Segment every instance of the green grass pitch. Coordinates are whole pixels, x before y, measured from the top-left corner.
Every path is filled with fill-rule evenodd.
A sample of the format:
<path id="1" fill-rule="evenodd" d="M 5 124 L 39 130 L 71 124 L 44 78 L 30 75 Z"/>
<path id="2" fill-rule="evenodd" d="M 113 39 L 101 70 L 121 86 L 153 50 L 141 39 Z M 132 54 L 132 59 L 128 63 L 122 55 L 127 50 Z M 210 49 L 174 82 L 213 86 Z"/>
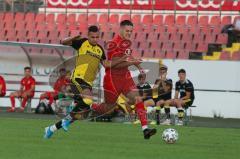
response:
<path id="1" fill-rule="evenodd" d="M 54 122 L 53 120 L 27 119 L 22 119 L 0 118 L 0 159 L 230 159 L 240 159 L 240 129 L 215 128 L 177 127 L 171 126 L 179 132 L 180 138 L 176 144 L 166 144 L 162 141 L 161 136 L 163 130 L 169 127 L 161 126 L 157 126 L 158 132 L 154 137 L 149 140 L 144 140 L 142 134 L 141 130 L 139 125 L 134 125 L 107 123 L 75 122 L 67 133 L 62 130 L 57 132 L 50 140 L 43 139 L 43 131 L 44 127 Z"/>

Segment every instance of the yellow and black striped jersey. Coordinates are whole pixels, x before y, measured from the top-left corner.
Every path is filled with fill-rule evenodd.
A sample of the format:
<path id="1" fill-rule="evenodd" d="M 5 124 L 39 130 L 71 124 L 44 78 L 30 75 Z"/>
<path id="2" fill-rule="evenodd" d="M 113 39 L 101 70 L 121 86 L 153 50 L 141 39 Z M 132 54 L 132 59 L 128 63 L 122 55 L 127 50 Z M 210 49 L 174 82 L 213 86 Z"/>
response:
<path id="1" fill-rule="evenodd" d="M 104 50 L 99 44 L 95 45 L 96 46 L 90 44 L 87 38 L 82 38 L 84 39 L 76 40 L 72 41 L 72 47 L 77 50 L 77 54 L 76 59 L 75 68 L 74 70 L 71 78 L 73 79 L 78 78 L 82 79 L 90 85 L 92 86 L 93 82 L 95 79 L 99 69 L 99 65 L 101 61 L 106 59 L 106 57 L 104 51 Z"/>

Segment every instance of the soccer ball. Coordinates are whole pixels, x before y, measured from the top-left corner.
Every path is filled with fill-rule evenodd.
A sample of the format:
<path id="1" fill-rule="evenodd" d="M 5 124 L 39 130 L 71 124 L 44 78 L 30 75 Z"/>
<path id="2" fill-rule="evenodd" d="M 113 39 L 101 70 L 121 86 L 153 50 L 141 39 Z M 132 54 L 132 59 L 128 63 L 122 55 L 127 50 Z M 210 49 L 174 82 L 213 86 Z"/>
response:
<path id="1" fill-rule="evenodd" d="M 171 144 L 175 143 L 178 139 L 178 133 L 175 129 L 171 128 L 167 128 L 169 129 L 165 129 L 162 134 L 162 138 L 166 143 Z"/>

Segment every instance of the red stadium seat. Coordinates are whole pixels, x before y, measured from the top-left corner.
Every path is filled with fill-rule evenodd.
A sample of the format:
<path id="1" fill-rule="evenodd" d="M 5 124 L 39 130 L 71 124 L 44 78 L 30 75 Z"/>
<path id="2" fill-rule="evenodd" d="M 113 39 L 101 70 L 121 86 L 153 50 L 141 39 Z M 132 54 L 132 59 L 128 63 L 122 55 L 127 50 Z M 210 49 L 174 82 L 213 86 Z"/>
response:
<path id="1" fill-rule="evenodd" d="M 182 42 L 188 42 L 186 43 L 192 42 L 193 38 L 192 34 L 188 33 L 184 33 L 182 36 L 182 40 L 181 38 Z"/>
<path id="2" fill-rule="evenodd" d="M 164 25 L 174 25 L 175 21 L 175 19 L 174 15 L 166 15 L 164 22 Z"/>
<path id="3" fill-rule="evenodd" d="M 48 37 L 51 39 L 58 39 L 59 32 L 55 30 L 51 30 L 53 31 L 49 31 L 49 33 Z"/>
<path id="4" fill-rule="evenodd" d="M 80 35 L 80 34 L 79 30 L 70 30 L 70 37 L 72 37 Z"/>
<path id="5" fill-rule="evenodd" d="M 67 15 L 65 14 L 58 14 L 57 17 L 56 22 L 61 24 L 66 23 L 67 19 Z"/>
<path id="6" fill-rule="evenodd" d="M 227 60 L 227 61 L 231 59 L 231 55 L 230 52 L 226 51 L 222 51 L 220 55 L 220 60 Z"/>
<path id="7" fill-rule="evenodd" d="M 185 25 L 186 23 L 186 16 L 185 15 L 181 15 L 177 17 L 176 21 L 176 25 Z"/>
<path id="8" fill-rule="evenodd" d="M 175 52 L 177 56 L 178 59 L 189 59 L 189 52 L 186 50 L 176 50 Z"/>
<path id="9" fill-rule="evenodd" d="M 27 14 L 26 12 L 25 19 L 25 20 L 27 23 L 35 21 L 34 18 L 35 20 L 35 14 L 30 12 L 28 12 Z"/>
<path id="10" fill-rule="evenodd" d="M 119 24 L 117 25 L 112 25 L 112 32 L 117 33 L 119 32 Z"/>
<path id="11" fill-rule="evenodd" d="M 196 34 L 201 32 L 200 26 L 198 25 L 194 25 L 196 26 L 192 25 L 189 29 L 189 33 Z"/>
<path id="12" fill-rule="evenodd" d="M 82 34 L 82 32 L 86 32 L 88 28 L 88 24 L 84 23 L 86 24 L 81 24 L 79 25 L 79 29 L 78 29 Z"/>
<path id="13" fill-rule="evenodd" d="M 77 20 L 79 24 L 79 25 L 84 24 L 87 22 L 87 17 L 88 19 L 87 14 L 81 14 L 78 16 L 78 20 Z"/>
<path id="14" fill-rule="evenodd" d="M 212 16 L 209 23 L 210 26 L 219 26 L 221 24 L 221 20 L 220 16 Z"/>
<path id="15" fill-rule="evenodd" d="M 232 56 L 232 60 L 234 60 L 239 61 L 240 59 L 240 51 L 237 51 L 233 52 Z"/>
<path id="16" fill-rule="evenodd" d="M 68 30 L 78 30 L 79 28 L 79 26 L 75 23 L 70 23 L 68 26 Z"/>
<path id="17" fill-rule="evenodd" d="M 200 16 L 198 24 L 201 26 L 208 26 L 209 20 L 209 16 Z"/>
<path id="18" fill-rule="evenodd" d="M 70 24 L 75 24 L 76 22 L 76 14 L 69 14 L 67 17 L 67 23 Z"/>
<path id="19" fill-rule="evenodd" d="M 141 15 L 137 14 L 138 15 L 133 15 L 131 20 L 133 20 L 131 21 L 135 24 L 140 24 L 141 22 Z"/>
<path id="20" fill-rule="evenodd" d="M 191 42 L 186 42 L 185 44 L 185 48 L 183 49 L 190 51 L 195 51 L 196 47 L 194 46 L 196 45 Z"/>
<path id="21" fill-rule="evenodd" d="M 180 42 L 181 36 L 181 35 L 177 33 L 174 33 L 170 34 L 170 41 L 175 42 Z"/>
<path id="22" fill-rule="evenodd" d="M 166 27 L 162 25 L 158 25 L 155 30 L 156 33 L 161 33 L 159 34 L 165 33 L 167 29 L 166 28 Z"/>
<path id="23" fill-rule="evenodd" d="M 162 48 L 164 50 L 172 50 L 173 48 L 173 43 L 169 42 L 164 42 Z"/>
<path id="24" fill-rule="evenodd" d="M 40 23 L 45 23 L 46 19 L 46 14 L 44 13 L 39 13 L 36 15 L 35 22 Z"/>
<path id="25" fill-rule="evenodd" d="M 178 33 L 185 34 L 183 33 L 188 33 L 189 31 L 189 27 L 185 26 L 178 26 Z"/>
<path id="26" fill-rule="evenodd" d="M 46 18 L 46 22 L 49 23 L 55 23 L 55 14 L 51 13 L 47 15 Z"/>
<path id="27" fill-rule="evenodd" d="M 197 16 L 193 15 L 189 16 L 188 15 L 187 23 L 185 24 L 192 26 L 196 26 L 198 21 L 198 20 Z"/>
<path id="28" fill-rule="evenodd" d="M 203 26 L 200 28 L 200 32 L 203 34 L 210 34 L 212 30 L 209 26 Z"/>
<path id="29" fill-rule="evenodd" d="M 184 43 L 183 43 L 180 41 L 173 43 L 173 50 L 183 50 L 184 48 Z"/>
<path id="30" fill-rule="evenodd" d="M 166 28 L 168 33 L 176 34 L 174 33 L 176 33 L 178 28 L 177 27 L 176 25 L 168 25 Z"/>
<path id="31" fill-rule="evenodd" d="M 63 30 L 67 30 L 67 24 L 65 22 L 64 24 L 58 23 L 57 26 L 57 30 L 59 31 Z"/>
<path id="32" fill-rule="evenodd" d="M 222 18 L 221 25 L 233 24 L 232 23 L 232 16 L 223 16 Z"/>
<path id="33" fill-rule="evenodd" d="M 144 41 L 139 41 L 140 45 L 139 46 L 140 49 L 149 49 L 149 43 L 148 43 Z"/>
<path id="34" fill-rule="evenodd" d="M 4 19 L 5 14 L 2 12 L 0 12 L 0 21 L 2 22 Z"/>
<path id="35" fill-rule="evenodd" d="M 158 25 L 156 26 L 161 25 L 163 24 L 163 15 L 155 15 L 153 21 L 152 25 L 153 24 L 154 25 Z"/>
<path id="36" fill-rule="evenodd" d="M 47 28 L 45 23 L 37 23 L 36 28 L 37 31 L 41 31 L 44 30 L 45 32 L 46 28 Z"/>
<path id="37" fill-rule="evenodd" d="M 120 22 L 124 20 L 131 20 L 131 16 L 129 14 L 125 14 L 121 16 L 120 21 Z"/>
<path id="38" fill-rule="evenodd" d="M 112 24 L 117 24 L 118 26 L 119 20 L 119 15 L 117 14 L 112 14 L 109 19 L 109 23 Z"/>
<path id="39" fill-rule="evenodd" d="M 155 29 L 153 25 L 145 25 L 144 28 L 143 28 L 145 33 L 151 33 L 155 31 Z"/>
<path id="40" fill-rule="evenodd" d="M 155 57 L 156 58 L 160 58 L 161 59 L 165 58 L 166 54 L 164 50 L 156 50 Z"/>
<path id="41" fill-rule="evenodd" d="M 37 31 L 35 30 L 30 30 L 32 31 L 28 31 L 27 36 L 28 39 L 32 39 L 37 37 Z"/>
<path id="42" fill-rule="evenodd" d="M 197 43 L 196 47 L 196 51 L 199 52 L 207 52 L 208 48 L 208 44 L 206 43 L 204 43 L 200 42 L 202 43 Z"/>
<path id="43" fill-rule="evenodd" d="M 48 31 L 57 30 L 57 26 L 55 22 L 50 22 L 52 23 L 48 23 L 46 26 L 46 28 Z"/>
<path id="44" fill-rule="evenodd" d="M 208 43 L 215 43 L 216 41 L 216 34 L 206 34 L 205 42 Z"/>
<path id="45" fill-rule="evenodd" d="M 15 16 L 15 20 L 18 21 L 24 21 L 25 17 L 25 14 L 20 12 L 17 12 Z"/>
<path id="46" fill-rule="evenodd" d="M 153 21 L 153 15 L 144 15 L 143 17 L 142 24 L 145 25 L 151 25 Z"/>
<path id="47" fill-rule="evenodd" d="M 6 22 L 14 21 L 14 13 L 10 12 L 9 12 L 5 13 L 5 15 L 3 21 Z"/>
<path id="48" fill-rule="evenodd" d="M 5 23 L 5 28 L 8 29 L 14 29 L 15 27 L 15 22 L 13 21 L 9 21 Z"/>
<path id="49" fill-rule="evenodd" d="M 42 39 L 48 38 L 47 37 L 48 32 L 45 30 L 40 30 L 37 35 L 37 38 Z"/>
<path id="50" fill-rule="evenodd" d="M 16 32 L 18 33 L 16 35 L 17 39 L 19 39 L 27 36 L 27 31 L 23 29 Z"/>
<path id="51" fill-rule="evenodd" d="M 164 42 L 168 42 L 170 38 L 170 35 L 172 34 L 166 33 L 161 33 L 163 34 L 160 33 L 159 41 Z"/>
<path id="52" fill-rule="evenodd" d="M 22 30 L 25 29 L 26 24 L 25 21 L 21 20 L 23 21 L 17 21 L 16 24 L 15 28 L 18 32 L 18 30 Z"/>
<path id="53" fill-rule="evenodd" d="M 139 52 L 139 50 L 133 50 L 132 55 L 133 57 L 137 58 L 141 58 L 142 56 L 142 52 Z"/>
<path id="54" fill-rule="evenodd" d="M 155 50 L 151 49 L 144 49 L 143 53 L 143 57 L 146 58 L 153 58 L 155 53 Z"/>
<path id="55" fill-rule="evenodd" d="M 169 59 L 176 59 L 177 56 L 175 51 L 171 50 L 168 50 L 166 53 L 166 57 L 164 58 Z"/>
<path id="56" fill-rule="evenodd" d="M 104 25 L 106 25 L 108 22 L 108 14 L 100 14 L 100 15 L 98 23 Z"/>
<path id="57" fill-rule="evenodd" d="M 8 31 L 7 29 L 6 36 L 6 40 L 9 41 L 17 41 L 16 35 L 16 31 L 13 29 L 9 29 Z"/>
<path id="58" fill-rule="evenodd" d="M 88 25 L 96 25 L 97 23 L 97 14 L 92 14 L 88 16 Z M 85 23 L 86 23 L 86 22 L 85 21 Z"/>
<path id="59" fill-rule="evenodd" d="M 69 37 L 69 31 L 67 30 L 61 30 L 59 33 L 59 39 L 62 40 Z"/>
<path id="60" fill-rule="evenodd" d="M 212 34 L 220 34 L 222 29 L 220 26 L 221 25 L 210 28 L 212 29 Z"/>
<path id="61" fill-rule="evenodd" d="M 147 34 L 145 33 L 141 33 L 141 32 L 136 35 L 136 40 L 139 41 L 146 41 L 147 39 Z"/>
<path id="62" fill-rule="evenodd" d="M 221 44 L 227 44 L 228 39 L 228 35 L 226 34 L 218 34 L 217 36 L 216 43 Z"/>
<path id="63" fill-rule="evenodd" d="M 154 32 L 150 32 L 147 37 L 147 40 L 151 42 L 153 41 L 157 41 L 159 36 L 160 35 Z"/>

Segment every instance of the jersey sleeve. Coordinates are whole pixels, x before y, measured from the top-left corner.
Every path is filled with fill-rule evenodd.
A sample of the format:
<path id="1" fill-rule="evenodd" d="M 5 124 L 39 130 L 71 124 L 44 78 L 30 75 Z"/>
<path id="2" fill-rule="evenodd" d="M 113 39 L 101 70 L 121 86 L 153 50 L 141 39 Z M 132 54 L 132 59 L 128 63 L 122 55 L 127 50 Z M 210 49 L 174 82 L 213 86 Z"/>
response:
<path id="1" fill-rule="evenodd" d="M 180 91 L 179 88 L 179 82 L 176 82 L 175 87 L 175 91 Z"/>
<path id="2" fill-rule="evenodd" d="M 98 44 L 99 48 L 100 47 L 102 51 L 101 61 L 106 60 L 106 57 L 105 52 L 101 45 Z"/>
<path id="3" fill-rule="evenodd" d="M 84 38 L 79 40 L 74 40 L 72 41 L 72 45 L 71 46 L 76 50 L 78 50 L 81 46 L 83 43 L 84 42 L 88 39 Z"/>
<path id="4" fill-rule="evenodd" d="M 35 86 L 36 84 L 36 82 L 34 78 L 32 78 L 31 83 L 32 86 Z"/>

